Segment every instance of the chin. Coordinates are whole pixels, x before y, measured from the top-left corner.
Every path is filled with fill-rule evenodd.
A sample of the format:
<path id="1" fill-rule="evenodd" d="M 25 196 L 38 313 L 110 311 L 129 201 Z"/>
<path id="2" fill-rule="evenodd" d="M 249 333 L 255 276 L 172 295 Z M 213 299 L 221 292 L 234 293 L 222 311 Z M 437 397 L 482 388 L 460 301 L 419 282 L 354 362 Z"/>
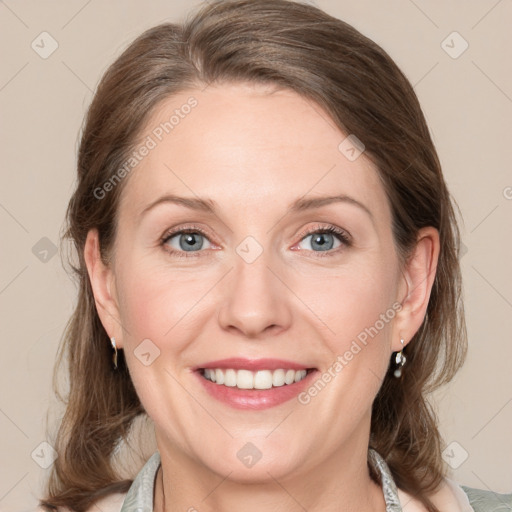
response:
<path id="1" fill-rule="evenodd" d="M 291 457 L 291 448 L 283 444 L 276 446 L 276 443 L 272 443 L 255 440 L 251 442 L 250 437 L 246 437 L 244 441 L 236 440 L 230 443 L 229 447 L 224 447 L 208 455 L 208 460 L 203 460 L 203 464 L 212 471 L 224 477 L 228 477 L 230 481 L 241 483 L 267 483 L 275 478 L 280 479 L 300 470 L 303 465 L 295 450 Z"/>
<path id="2" fill-rule="evenodd" d="M 247 467 L 242 464 L 238 460 L 234 461 L 232 465 L 227 464 L 214 467 L 210 467 L 211 470 L 226 478 L 232 482 L 242 484 L 264 484 L 285 478 L 292 473 L 295 469 L 289 460 L 282 463 L 275 461 L 264 462 L 263 458 L 252 467 Z"/>

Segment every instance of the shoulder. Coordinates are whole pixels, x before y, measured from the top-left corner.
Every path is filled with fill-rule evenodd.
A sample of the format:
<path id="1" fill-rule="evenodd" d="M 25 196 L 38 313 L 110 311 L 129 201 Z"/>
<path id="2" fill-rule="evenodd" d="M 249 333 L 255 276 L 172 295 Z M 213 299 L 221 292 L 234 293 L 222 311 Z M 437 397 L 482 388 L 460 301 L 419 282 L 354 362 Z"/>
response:
<path id="1" fill-rule="evenodd" d="M 86 512 L 120 512 L 123 505 L 124 500 L 126 496 L 126 493 L 114 493 L 103 498 L 99 500 L 89 508 L 88 508 Z M 42 507 L 38 507 L 34 512 L 48 512 L 44 509 Z M 58 512 L 70 512 L 68 508 L 59 508 Z"/>
<path id="2" fill-rule="evenodd" d="M 123 505 L 124 500 L 126 496 L 126 493 L 116 493 L 107 496 L 98 501 L 87 510 L 87 512 L 120 512 Z"/>
<path id="3" fill-rule="evenodd" d="M 508 494 L 498 493 L 492 491 L 473 488 L 465 486 L 460 486 L 467 496 L 472 507 L 475 512 L 488 512 L 486 511 L 499 512 L 512 511 L 512 493 Z"/>
<path id="4" fill-rule="evenodd" d="M 437 508 L 443 512 L 512 512 L 512 494 L 502 494 L 459 485 L 454 481 L 448 478 L 445 478 L 437 491 L 430 496 L 431 501 Z M 409 512 L 426 512 L 425 507 L 416 499 L 401 489 L 398 489 L 398 494 L 403 510 Z"/>

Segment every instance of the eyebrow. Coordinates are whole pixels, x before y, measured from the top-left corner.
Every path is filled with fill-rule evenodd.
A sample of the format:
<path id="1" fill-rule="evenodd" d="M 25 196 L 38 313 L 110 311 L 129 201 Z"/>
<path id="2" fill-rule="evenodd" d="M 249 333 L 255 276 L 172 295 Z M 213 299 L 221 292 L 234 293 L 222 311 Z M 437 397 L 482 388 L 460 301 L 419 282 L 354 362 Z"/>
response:
<path id="1" fill-rule="evenodd" d="M 292 213 L 301 212 L 306 210 L 319 208 L 334 203 L 348 203 L 356 206 L 368 214 L 373 223 L 374 221 L 374 216 L 367 206 L 352 197 L 345 195 L 335 195 L 337 196 L 305 197 L 300 198 L 291 204 L 289 208 Z M 180 205 L 191 209 L 216 215 L 217 206 L 216 202 L 208 198 L 189 197 L 185 197 L 168 194 L 157 199 L 141 211 L 141 217 L 157 206 L 164 203 L 170 203 Z"/>

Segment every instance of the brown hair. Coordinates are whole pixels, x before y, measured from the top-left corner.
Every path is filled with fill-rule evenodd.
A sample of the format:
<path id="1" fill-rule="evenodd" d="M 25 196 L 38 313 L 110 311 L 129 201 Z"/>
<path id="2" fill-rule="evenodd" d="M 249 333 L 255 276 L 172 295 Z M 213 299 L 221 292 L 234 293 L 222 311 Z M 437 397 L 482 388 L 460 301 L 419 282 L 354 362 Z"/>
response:
<path id="1" fill-rule="evenodd" d="M 383 49 L 349 25 L 312 6 L 284 0 L 239 0 L 210 2 L 182 25 L 165 23 L 141 34 L 109 68 L 101 80 L 85 120 L 78 156 L 78 182 L 67 211 L 67 229 L 63 237 L 72 241 L 78 260 L 73 269 L 79 284 L 78 302 L 62 339 L 56 370 L 67 361 L 70 380 L 66 408 L 55 442 L 57 455 L 42 505 L 53 511 L 61 505 L 82 512 L 108 493 L 127 491 L 131 481 L 121 479 L 113 463 L 114 448 L 127 437 L 135 417 L 145 414 L 134 388 L 121 352 L 118 371 L 112 370 L 110 342 L 97 314 L 83 254 L 87 231 L 98 228 L 102 257 L 107 264 L 114 244 L 119 200 L 126 178 L 110 191 L 107 200 L 96 199 L 94 192 L 115 175 L 134 148 L 148 118 L 162 100 L 188 88 L 229 81 L 267 83 L 292 90 L 321 106 L 344 133 L 353 134 L 365 144 L 366 154 L 376 165 L 392 209 L 394 238 L 401 264 L 405 263 L 415 245 L 419 228 L 432 226 L 439 230 L 441 245 L 436 274 L 424 323 L 405 349 L 408 362 L 401 380 L 393 377 L 391 365 L 373 405 L 370 444 L 387 461 L 398 486 L 419 499 L 430 512 L 438 511 L 427 496 L 438 488 L 444 474 L 436 415 L 427 401 L 427 394 L 451 379 L 462 364 L 466 351 L 466 332 L 461 295 L 461 277 L 459 263 L 459 229 L 436 151 L 415 93 L 407 79 Z"/>

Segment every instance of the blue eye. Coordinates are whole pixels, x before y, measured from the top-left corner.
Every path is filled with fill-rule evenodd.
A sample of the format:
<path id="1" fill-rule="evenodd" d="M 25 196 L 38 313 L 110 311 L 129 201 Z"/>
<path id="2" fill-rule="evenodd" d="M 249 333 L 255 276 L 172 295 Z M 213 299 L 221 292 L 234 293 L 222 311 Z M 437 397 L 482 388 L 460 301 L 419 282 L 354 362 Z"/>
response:
<path id="1" fill-rule="evenodd" d="M 350 247 L 351 241 L 347 233 L 340 229 L 333 226 L 326 227 L 326 228 L 311 230 L 304 234 L 301 242 L 311 237 L 310 244 L 311 249 L 305 249 L 317 253 L 326 253 L 324 254 L 318 254 L 318 256 L 329 256 L 338 253 L 338 249 L 342 246 Z M 339 243 L 335 248 L 334 245 L 337 239 Z"/>
<path id="2" fill-rule="evenodd" d="M 303 239 L 305 240 L 311 237 L 310 244 L 312 250 L 327 251 L 333 248 L 333 246 L 336 241 L 336 239 L 334 235 L 330 233 L 321 232 L 317 232 L 309 235 Z"/>
<path id="3" fill-rule="evenodd" d="M 204 248 L 210 248 L 205 246 L 204 240 L 206 240 L 210 243 L 204 234 L 200 230 L 188 228 L 166 235 L 161 243 L 168 246 L 172 249 L 169 252 L 174 255 L 187 257 L 188 256 L 182 252 L 194 253 L 199 251 Z M 171 242 L 177 242 L 177 246 L 174 244 Z"/>
<path id="4" fill-rule="evenodd" d="M 201 256 L 202 249 L 207 249 L 213 247 L 205 233 L 198 227 L 191 226 L 183 229 L 168 233 L 161 239 L 161 244 L 170 255 L 180 257 L 196 257 Z M 302 233 L 300 243 L 311 237 L 310 248 L 302 249 L 313 253 L 318 257 L 332 256 L 338 254 L 341 247 L 349 247 L 351 244 L 351 237 L 343 230 L 333 226 L 328 226 L 324 228 L 318 228 Z M 335 245 L 337 239 L 339 245 Z"/>

